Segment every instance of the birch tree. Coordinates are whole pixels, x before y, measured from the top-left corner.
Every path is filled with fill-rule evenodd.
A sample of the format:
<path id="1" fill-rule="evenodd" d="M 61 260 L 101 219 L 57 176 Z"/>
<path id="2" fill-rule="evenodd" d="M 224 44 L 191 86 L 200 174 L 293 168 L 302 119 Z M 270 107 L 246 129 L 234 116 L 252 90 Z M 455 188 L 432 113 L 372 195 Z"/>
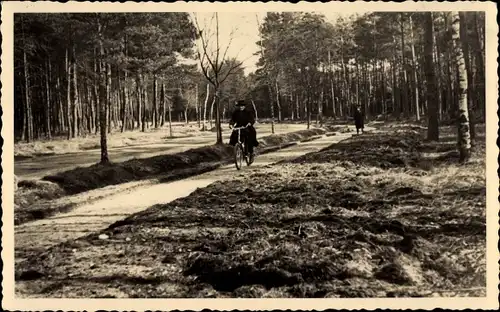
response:
<path id="1" fill-rule="evenodd" d="M 468 97 L 468 87 L 467 74 L 465 64 L 464 54 L 462 49 L 460 35 L 460 17 L 458 12 L 454 11 L 451 15 L 452 19 L 452 37 L 454 64 L 457 69 L 458 81 L 458 145 L 460 156 L 460 162 L 467 162 L 470 158 L 471 143 L 468 104 L 467 95 Z"/>

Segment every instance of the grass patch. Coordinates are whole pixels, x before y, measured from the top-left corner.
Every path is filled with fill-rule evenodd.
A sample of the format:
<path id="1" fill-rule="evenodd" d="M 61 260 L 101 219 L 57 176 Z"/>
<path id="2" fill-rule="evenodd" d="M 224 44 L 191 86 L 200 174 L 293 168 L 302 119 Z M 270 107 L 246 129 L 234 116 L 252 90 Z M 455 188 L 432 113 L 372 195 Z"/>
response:
<path id="1" fill-rule="evenodd" d="M 44 177 L 43 180 L 56 183 L 69 194 L 74 194 L 106 186 L 124 183 L 137 180 L 159 176 L 174 170 L 182 170 L 191 168 L 201 164 L 206 164 L 223 161 L 229 159 L 233 154 L 233 147 L 226 144 L 202 147 L 175 154 L 157 156 L 144 159 L 134 159 L 120 163 L 98 164 L 88 167 L 82 168 L 78 168 L 57 174 Z M 326 132 L 322 129 L 312 129 L 277 135 L 272 135 L 259 139 L 263 148 L 280 146 L 283 144 L 317 135 L 317 134 Z M 197 169 L 191 169 L 192 174 L 197 174 Z"/>
<path id="2" fill-rule="evenodd" d="M 349 123 L 344 124 L 346 125 L 341 125 L 333 124 L 325 125 L 325 129 L 332 133 L 349 133 L 354 131 L 348 127 L 351 124 Z"/>
<path id="3" fill-rule="evenodd" d="M 302 143 L 310 142 L 318 139 L 322 137 L 323 136 L 315 136 L 313 137 L 312 137 L 301 140 L 299 141 Z"/>
<path id="4" fill-rule="evenodd" d="M 318 137 L 318 135 L 323 135 L 326 131 L 321 128 L 313 128 L 306 130 L 301 130 L 284 134 L 266 136 L 258 140 L 263 147 L 274 146 L 278 146 L 281 144 L 297 141 L 299 141 L 313 137 Z"/>
<path id="5" fill-rule="evenodd" d="M 75 194 L 111 185 L 115 185 L 132 181 L 155 177 L 169 172 L 174 170 L 185 169 L 195 166 L 202 163 L 208 163 L 221 160 L 230 156 L 232 152 L 232 148 L 227 145 L 215 145 L 211 146 L 198 148 L 175 154 L 161 155 L 144 159 L 134 159 L 120 163 L 96 164 L 89 167 L 79 168 L 44 177 L 43 180 L 53 182 L 59 185 L 69 194 Z"/>
<path id="6" fill-rule="evenodd" d="M 52 137 L 52 140 L 41 140 L 29 143 L 23 142 L 15 142 L 14 149 L 15 160 L 20 160 L 33 157 L 44 156 L 48 156 L 58 154 L 65 154 L 97 149 L 100 149 L 99 139 L 99 134 L 93 133 L 87 133 L 80 137 L 69 140 L 64 136 Z M 169 129 L 166 127 L 155 129 L 149 129 L 145 132 L 137 130 L 121 132 L 120 129 L 113 129 L 112 133 L 108 134 L 108 148 L 131 146 L 143 144 L 151 144 L 165 142 L 165 133 Z M 201 134 L 197 127 L 176 124 L 172 127 L 174 136 L 187 137 L 197 136 Z"/>
<path id="7" fill-rule="evenodd" d="M 40 209 L 36 207 L 36 203 L 43 202 L 50 202 L 51 200 L 59 198 L 67 194 L 65 190 L 61 188 L 58 184 L 47 181 L 37 180 L 22 180 L 17 183 L 17 188 L 14 194 L 14 218 L 15 224 L 19 224 L 31 220 L 44 217 L 44 209 Z"/>
<path id="8" fill-rule="evenodd" d="M 15 266 L 19 282 L 24 272 L 35 272 L 36 280 L 22 283 L 32 293 L 55 297 L 101 297 L 104 289 L 112 289 L 123 297 L 215 297 L 219 298 L 238 297 L 278 298 L 297 297 L 415 297 L 438 296 L 484 296 L 486 282 L 485 249 L 485 178 L 484 149 L 477 148 L 470 163 L 461 166 L 450 160 L 433 162 L 431 167 L 422 169 L 420 163 L 427 155 L 419 150 L 425 143 L 422 134 L 407 128 L 403 133 L 395 131 L 357 136 L 299 159 L 257 170 L 251 175 L 214 183 L 183 198 L 165 205 L 157 205 L 114 224 L 104 231 L 56 246 L 46 252 L 30 255 L 27 261 Z M 139 287 L 129 282 L 139 276 L 143 281 Z M 106 240 L 98 239 L 100 233 L 106 233 L 110 238 Z M 106 279 L 113 276 L 124 277 L 119 279 Z M 78 261 L 83 256 L 90 261 Z M 99 264 L 92 267 L 88 262 Z"/>

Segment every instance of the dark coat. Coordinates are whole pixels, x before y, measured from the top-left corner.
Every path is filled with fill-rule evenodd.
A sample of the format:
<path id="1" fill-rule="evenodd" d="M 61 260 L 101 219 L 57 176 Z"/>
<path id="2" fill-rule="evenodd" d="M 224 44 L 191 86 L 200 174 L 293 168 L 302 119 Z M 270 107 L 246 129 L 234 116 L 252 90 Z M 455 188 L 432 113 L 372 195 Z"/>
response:
<path id="1" fill-rule="evenodd" d="M 249 123 L 253 125 L 255 123 L 255 119 L 252 113 L 246 110 L 242 111 L 238 109 L 233 112 L 233 113 L 231 117 L 230 124 L 232 125 L 236 124 L 236 127 L 241 127 L 245 126 Z"/>
<path id="2" fill-rule="evenodd" d="M 246 110 L 242 111 L 238 109 L 233 112 L 230 122 L 230 125 L 236 125 L 236 127 L 241 127 L 246 126 L 248 123 L 252 124 L 248 128 L 242 131 L 242 140 L 246 140 L 248 137 L 249 141 L 247 142 L 253 142 L 253 146 L 258 146 L 256 135 L 256 131 L 253 125 L 255 121 L 254 115 L 250 112 Z M 231 135 L 229 144 L 234 146 L 237 142 L 237 132 L 233 131 Z"/>
<path id="3" fill-rule="evenodd" d="M 357 129 L 363 129 L 364 127 L 364 117 L 361 111 L 360 110 L 356 110 L 354 113 L 354 117 L 355 125 Z"/>

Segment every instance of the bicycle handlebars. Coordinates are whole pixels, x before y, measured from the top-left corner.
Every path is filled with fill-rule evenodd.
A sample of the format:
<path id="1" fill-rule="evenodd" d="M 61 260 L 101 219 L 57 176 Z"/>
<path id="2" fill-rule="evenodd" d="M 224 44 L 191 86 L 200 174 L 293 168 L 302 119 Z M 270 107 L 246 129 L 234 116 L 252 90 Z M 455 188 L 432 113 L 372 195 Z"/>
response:
<path id="1" fill-rule="evenodd" d="M 246 128 L 249 127 L 250 124 L 245 125 L 247 126 L 239 127 L 234 127 L 233 125 L 232 129 L 233 131 L 237 130 L 241 130 Z"/>

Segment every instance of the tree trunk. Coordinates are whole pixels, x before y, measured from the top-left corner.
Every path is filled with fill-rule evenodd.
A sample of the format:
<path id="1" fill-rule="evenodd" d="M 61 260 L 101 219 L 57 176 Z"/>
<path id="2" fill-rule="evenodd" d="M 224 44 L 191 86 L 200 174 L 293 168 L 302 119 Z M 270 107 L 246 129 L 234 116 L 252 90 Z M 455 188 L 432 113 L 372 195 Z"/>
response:
<path id="1" fill-rule="evenodd" d="M 216 97 L 214 92 L 214 96 L 212 100 L 210 112 L 210 121 L 209 119 L 210 131 L 213 127 L 213 119 L 214 107 L 216 103 Z"/>
<path id="2" fill-rule="evenodd" d="M 268 89 L 270 102 L 271 118 L 271 133 L 273 134 L 275 133 L 274 120 L 274 107 L 272 89 L 270 84 L 268 82 Z"/>
<path id="3" fill-rule="evenodd" d="M 341 88 L 341 91 L 338 93 L 339 97 L 334 97 L 338 106 L 338 115 L 340 118 L 343 117 L 344 113 L 342 101 L 342 95 L 343 93 Z M 339 80 L 342 81 L 340 78 L 341 71 L 340 73 L 337 73 L 337 78 L 336 80 L 338 85 L 341 85 L 341 83 L 338 83 Z M 334 83 L 335 81 L 335 72 L 333 72 L 334 76 Z M 335 90 L 335 87 L 334 88 Z"/>
<path id="4" fill-rule="evenodd" d="M 142 88 L 143 104 L 142 109 L 143 107 L 142 114 L 142 127 L 141 131 L 144 132 L 145 132 L 146 128 L 147 125 L 148 127 L 147 111 L 148 101 L 147 94 L 148 96 L 146 79 L 142 79 L 141 82 L 143 86 Z"/>
<path id="5" fill-rule="evenodd" d="M 106 71 L 104 61 L 104 56 L 103 39 L 102 28 L 99 16 L 97 21 L 98 25 L 98 32 L 99 54 L 99 100 L 100 104 L 99 106 L 100 112 L 99 116 L 100 122 L 100 134 L 101 156 L 101 164 L 105 164 L 109 162 L 107 147 L 106 117 L 106 105 L 107 107 L 106 98 Z"/>
<path id="6" fill-rule="evenodd" d="M 28 118 L 27 115 L 26 86 L 24 85 L 22 86 L 20 86 L 20 87 L 22 94 L 21 98 L 23 107 L 22 108 L 22 124 L 21 141 L 28 141 L 28 134 L 27 123 Z"/>
<path id="7" fill-rule="evenodd" d="M 380 112 L 380 108 L 377 104 L 379 103 L 379 91 L 378 93 L 379 85 L 379 81 L 378 62 L 378 58 L 377 55 L 373 61 L 372 67 L 372 71 L 368 73 L 369 85 L 369 100 L 370 113 L 373 115 L 378 115 Z"/>
<path id="8" fill-rule="evenodd" d="M 335 94 L 334 89 L 334 72 L 332 68 L 331 56 L 331 52 L 332 51 L 328 50 L 328 69 L 330 85 L 330 89 L 332 104 L 332 116 L 335 120 L 337 115 L 336 110 Z"/>
<path id="9" fill-rule="evenodd" d="M 48 139 L 50 140 L 51 138 L 51 97 L 50 86 L 51 70 L 50 57 L 47 62 L 46 75 L 46 106 L 46 134 Z"/>
<path id="10" fill-rule="evenodd" d="M 251 100 L 251 101 L 255 115 L 255 122 L 258 122 L 258 115 L 257 111 L 256 106 L 253 100 Z"/>
<path id="11" fill-rule="evenodd" d="M 475 58 L 477 63 L 477 73 L 479 77 L 477 80 L 478 86 L 477 85 L 478 101 L 478 105 L 480 109 L 482 115 L 484 118 L 485 110 L 485 89 L 484 85 L 485 81 L 485 66 L 483 53 L 484 51 L 484 42 L 481 35 L 482 34 L 482 30 L 480 26 L 478 16 L 481 12 L 473 12 L 474 20 L 474 29 L 475 33 L 474 40 L 474 45 L 476 48 Z"/>
<path id="12" fill-rule="evenodd" d="M 453 81 L 452 78 L 453 73 L 451 69 L 452 57 L 449 47 L 446 51 L 446 60 L 447 62 L 446 67 L 447 87 L 446 108 L 449 116 L 453 118 L 454 118 L 453 114 L 454 114 L 456 110 L 456 106 L 454 103 Z M 445 24 L 445 29 L 449 29 L 450 28 L 447 14 L 446 12 L 444 16 Z"/>
<path id="13" fill-rule="evenodd" d="M 78 116 L 77 112 L 78 104 L 78 89 L 77 74 L 78 76 L 77 70 L 76 59 L 75 50 L 75 46 L 73 46 L 72 66 L 73 66 L 72 74 L 73 80 L 73 95 L 72 116 L 72 137 L 74 138 L 78 136 L 79 136 L 78 125 Z"/>
<path id="14" fill-rule="evenodd" d="M 172 126 L 172 117 L 171 113 L 172 109 L 172 103 L 169 103 L 168 108 L 169 125 L 169 134 L 171 138 L 173 137 Z"/>
<path id="15" fill-rule="evenodd" d="M 360 80 L 360 72 L 359 67 L 358 60 L 356 60 L 356 82 L 355 86 L 356 94 L 356 105 L 357 107 L 360 106 L 359 92 Z"/>
<path id="16" fill-rule="evenodd" d="M 276 100 L 278 111 L 278 122 L 280 123 L 282 120 L 282 113 L 280 99 L 280 91 L 279 86 L 277 78 L 275 81 L 276 95 Z"/>
<path id="17" fill-rule="evenodd" d="M 393 57 L 392 62 L 393 60 L 392 70 L 393 82 L 392 80 L 393 86 L 393 116 L 395 116 L 399 117 L 401 110 L 400 105 L 400 101 L 398 97 L 399 93 L 397 85 L 398 79 L 398 72 L 396 56 L 396 40 L 394 36 L 393 37 Z"/>
<path id="18" fill-rule="evenodd" d="M 458 12 L 452 12 L 452 39 L 455 65 L 458 71 L 458 94 L 459 98 L 458 105 L 458 146 L 460 154 L 460 162 L 467 162 L 470 158 L 471 142 L 469 125 L 468 106 L 467 96 L 468 84 L 464 56 L 461 45 L 460 36 L 460 18 Z"/>
<path id="19" fill-rule="evenodd" d="M 346 109 L 344 111 L 346 119 L 349 114 L 350 110 L 349 111 L 350 101 L 350 88 L 348 78 L 348 74 L 346 65 L 344 61 L 344 41 L 342 36 L 341 39 L 341 53 L 340 57 L 341 61 L 341 68 L 342 72 L 341 75 L 343 88 L 342 89 L 345 94 L 343 92 L 343 97 L 346 104 L 344 108 Z"/>
<path id="20" fill-rule="evenodd" d="M 63 133 L 66 127 L 65 120 L 65 114 L 63 100 L 62 95 L 63 97 L 63 89 L 61 83 L 60 76 L 58 75 L 56 79 L 56 87 L 58 98 L 58 109 L 59 127 L 59 131 Z"/>
<path id="21" fill-rule="evenodd" d="M 322 88 L 320 92 L 320 96 L 318 104 L 318 120 L 320 125 L 324 124 L 323 123 L 323 111 L 324 93 L 324 89 Z"/>
<path id="22" fill-rule="evenodd" d="M 219 90 L 219 86 L 216 86 L 215 89 L 215 96 L 216 116 L 216 125 L 217 139 L 216 144 L 223 144 L 222 135 L 221 122 L 220 107 Z"/>
<path id="23" fill-rule="evenodd" d="M 142 90 L 141 86 L 142 74 L 138 73 L 136 80 L 136 87 L 137 105 L 138 103 L 137 110 L 137 120 L 138 128 L 141 129 L 142 117 L 142 104 L 143 106 L 142 99 Z"/>
<path id="24" fill-rule="evenodd" d="M 466 25 L 467 25 L 466 15 L 463 11 L 459 13 L 460 23 L 460 40 L 463 51 L 464 58 L 468 84 L 467 88 L 468 110 L 469 114 L 470 134 L 471 140 L 475 140 L 475 133 L 474 118 L 473 113 L 475 108 L 477 107 L 476 102 L 472 96 L 473 92 L 473 88 L 472 83 L 473 82 L 472 75 L 472 71 L 470 59 L 469 48 L 469 38 L 468 38 Z"/>
<path id="25" fill-rule="evenodd" d="M 424 45 L 425 63 L 425 69 L 427 85 L 427 94 L 428 116 L 428 128 L 427 139 L 433 141 L 439 141 L 438 109 L 436 93 L 435 76 L 433 57 L 434 36 L 433 33 L 433 12 L 425 12 L 425 34 L 424 32 L 425 39 Z"/>
<path id="26" fill-rule="evenodd" d="M 26 52 L 23 51 L 24 72 L 25 86 L 25 104 L 26 114 L 25 112 L 26 133 L 25 138 L 28 143 L 33 141 L 33 127 L 32 110 L 32 106 L 30 92 L 30 79 L 28 65 Z"/>
<path id="27" fill-rule="evenodd" d="M 134 124 L 135 118 L 134 114 L 135 112 L 134 107 L 134 103 L 132 100 L 132 96 L 131 91 L 130 91 L 127 86 L 128 109 L 129 112 L 128 117 L 128 121 L 129 129 L 133 130 L 135 126 Z"/>
<path id="28" fill-rule="evenodd" d="M 209 98 L 210 88 L 209 89 L 209 85 L 207 82 L 206 91 L 206 97 L 204 102 L 203 113 L 203 125 L 202 130 L 205 131 L 207 130 L 206 127 L 207 109 L 207 106 Z"/>
<path id="29" fill-rule="evenodd" d="M 382 60 L 381 74 L 382 93 L 382 113 L 384 116 L 384 120 L 386 117 L 387 112 L 386 101 L 386 94 L 387 90 L 386 87 L 385 68 L 385 60 Z"/>
<path id="30" fill-rule="evenodd" d="M 311 121 L 311 114 L 312 102 L 312 98 L 310 92 L 311 91 L 308 91 L 307 102 L 306 108 L 307 112 L 307 129 L 310 129 Z M 311 90 L 311 87 L 309 87 L 309 90 Z"/>
<path id="31" fill-rule="evenodd" d="M 401 20 L 400 21 L 401 39 L 401 43 L 402 68 L 401 66 L 403 77 L 403 88 L 401 88 L 403 94 L 402 99 L 403 116 L 406 118 L 410 117 L 409 116 L 408 97 L 408 83 L 406 67 L 406 60 L 404 52 L 405 51 L 405 47 L 404 24 L 404 13 L 400 13 Z"/>
<path id="32" fill-rule="evenodd" d="M 160 97 L 160 126 L 163 127 L 165 123 L 166 104 L 166 97 L 164 83 L 161 84 Z"/>
<path id="33" fill-rule="evenodd" d="M 125 64 L 124 74 L 123 91 L 123 112 L 121 130 L 122 133 L 126 130 L 128 111 L 127 109 L 129 104 L 128 89 L 128 71 L 127 64 Z M 124 47 L 125 61 L 128 57 L 128 37 L 126 33 L 124 35 Z M 125 25 L 127 25 L 127 22 L 125 18 Z"/>
<path id="34" fill-rule="evenodd" d="M 97 132 L 100 127 L 100 118 L 99 120 L 100 108 L 99 89 L 100 80 L 99 82 L 100 76 L 100 66 L 98 52 L 95 48 L 94 53 L 94 73 L 96 74 L 97 78 L 98 79 L 94 79 L 93 90 L 94 99 L 96 104 L 96 111 L 94 117 L 94 124 L 96 125 L 95 132 L 97 135 Z"/>
<path id="35" fill-rule="evenodd" d="M 157 90 L 157 79 L 156 75 L 154 75 L 153 80 L 153 121 L 155 130 L 157 127 L 158 129 L 158 113 Z"/>
<path id="36" fill-rule="evenodd" d="M 442 66 L 441 62 L 439 45 L 435 43 L 435 51 L 436 55 L 435 59 L 437 63 L 437 70 L 438 68 L 436 83 L 437 83 L 438 93 L 438 120 L 442 120 L 443 102 L 442 95 L 444 94 L 442 93 L 443 87 L 442 76 L 441 72 Z M 434 42 L 438 42 L 436 40 L 436 34 L 434 37 Z"/>
<path id="37" fill-rule="evenodd" d="M 124 72 L 123 92 L 123 112 L 121 130 L 122 133 L 126 130 L 128 111 L 127 109 L 129 104 L 128 89 L 127 85 L 128 77 L 128 72 L 126 69 Z"/>
<path id="38" fill-rule="evenodd" d="M 416 119 L 418 121 L 420 121 L 419 96 L 418 84 L 417 73 L 417 67 L 415 51 L 414 40 L 413 21 L 411 15 L 409 19 L 409 20 L 411 32 L 411 45 L 412 57 L 412 61 L 414 84 L 414 93 L 415 91 L 414 100 L 414 104 Z"/>
<path id="39" fill-rule="evenodd" d="M 365 119 L 369 119 L 372 113 L 372 106 L 370 105 L 370 101 L 372 93 L 372 78 L 370 74 L 370 72 L 368 72 L 368 66 L 369 65 L 365 64 L 365 74 L 364 72 L 365 80 L 365 85 L 366 89 L 365 96 L 365 106 L 366 104 L 365 111 Z M 366 84 L 368 84 L 367 88 L 366 86 Z"/>
<path id="40" fill-rule="evenodd" d="M 266 70 L 265 74 L 266 76 L 270 102 L 271 110 L 271 131 L 273 135 L 275 131 L 274 128 L 274 110 L 272 89 L 270 83 L 271 83 L 270 78 L 269 72 Z M 262 40 L 262 35 L 260 32 L 260 26 L 258 18 L 256 14 L 258 26 L 260 38 L 260 50 L 261 56 L 264 61 L 263 68 L 267 68 L 266 59 L 264 53 L 263 45 Z"/>
<path id="41" fill-rule="evenodd" d="M 300 101 L 298 93 L 297 96 L 295 98 L 295 108 L 297 113 L 296 113 L 298 121 L 299 119 L 300 121 Z"/>
<path id="42" fill-rule="evenodd" d="M 109 134 L 111 131 L 111 118 L 112 120 L 111 111 L 112 100 L 111 85 L 111 65 L 106 63 L 105 62 L 106 68 L 106 95 L 107 99 L 106 106 L 106 118 L 107 130 Z"/>
<path id="43" fill-rule="evenodd" d="M 330 83 L 330 87 L 332 102 L 332 115 L 335 120 L 337 118 L 336 105 L 335 96 L 334 85 L 333 78 L 331 78 Z"/>
<path id="44" fill-rule="evenodd" d="M 87 115 L 88 131 L 89 133 L 93 133 L 95 125 L 94 124 L 94 117 L 93 119 L 94 110 L 93 112 L 94 100 L 92 94 L 91 88 L 89 84 L 89 82 L 87 82 L 85 85 L 87 100 Z M 87 81 L 89 81 L 90 81 L 90 77 L 87 77 Z"/>
<path id="45" fill-rule="evenodd" d="M 196 118 L 198 126 L 199 129 L 201 126 L 200 106 L 199 103 L 199 88 L 198 84 L 196 84 L 195 89 L 195 96 L 196 106 L 195 104 L 196 112 Z"/>
<path id="46" fill-rule="evenodd" d="M 66 63 L 67 85 L 67 107 L 66 111 L 67 121 L 67 131 L 68 129 L 67 137 L 68 141 L 72 137 L 74 137 L 74 134 L 72 132 L 72 125 L 73 127 L 71 120 L 71 68 L 69 62 L 69 52 L 67 48 L 66 51 Z"/>

